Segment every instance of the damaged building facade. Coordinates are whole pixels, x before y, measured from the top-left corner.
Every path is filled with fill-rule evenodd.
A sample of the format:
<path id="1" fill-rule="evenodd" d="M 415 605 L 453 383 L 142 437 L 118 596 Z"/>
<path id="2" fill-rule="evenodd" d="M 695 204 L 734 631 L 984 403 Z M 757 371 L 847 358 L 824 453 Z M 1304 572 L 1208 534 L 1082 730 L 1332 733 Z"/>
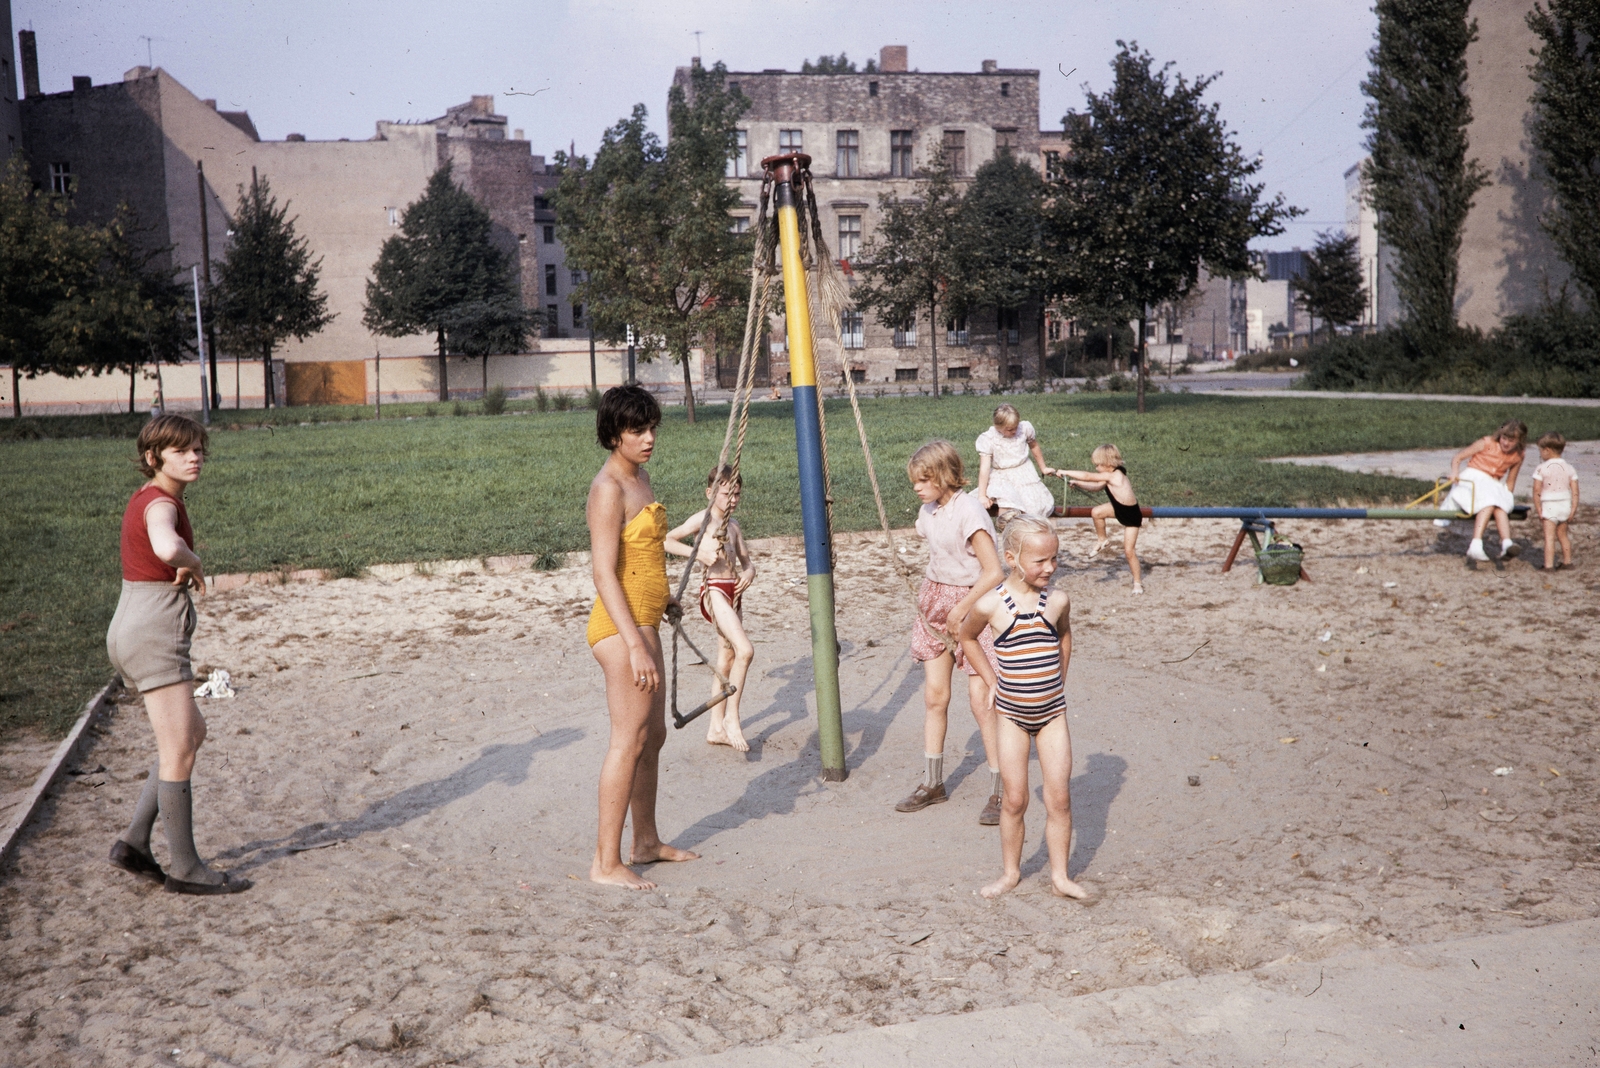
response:
<path id="1" fill-rule="evenodd" d="M 943 156 L 964 190 L 981 164 L 1006 150 L 1034 163 L 1041 162 L 1038 70 L 1005 69 L 986 59 L 978 71 L 929 73 L 910 70 L 906 46 L 883 47 L 875 71 L 838 74 L 805 74 L 782 70 L 728 72 L 726 84 L 751 102 L 738 124 L 738 152 L 729 165 L 727 180 L 742 196 L 733 226 L 747 229 L 755 220 L 764 157 L 798 151 L 808 155 L 825 234 L 848 272 L 880 222 L 879 197 L 915 197 L 918 174 Z M 818 336 L 819 376 L 839 382 L 846 369 L 860 384 L 927 390 L 933 382 L 936 331 L 939 382 L 959 389 L 969 382 L 1009 381 L 1037 375 L 1041 350 L 1042 309 L 1027 306 L 1003 315 L 983 308 L 968 318 L 900 324 L 883 324 L 869 311 L 848 316 L 839 337 Z M 758 374 L 779 384 L 786 380 L 787 365 L 781 316 L 776 319 Z M 731 384 L 738 357 L 736 352 L 719 354 L 718 377 Z M 673 83 L 688 90 L 692 68 L 678 68 Z"/>

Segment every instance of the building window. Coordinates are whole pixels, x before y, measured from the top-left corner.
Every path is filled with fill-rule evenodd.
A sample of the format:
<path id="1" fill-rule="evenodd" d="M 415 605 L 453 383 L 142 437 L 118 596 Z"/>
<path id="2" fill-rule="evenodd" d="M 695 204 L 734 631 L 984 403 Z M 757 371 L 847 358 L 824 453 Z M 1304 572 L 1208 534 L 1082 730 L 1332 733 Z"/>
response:
<path id="1" fill-rule="evenodd" d="M 736 81 L 729 81 L 727 84 L 727 89 L 729 93 L 740 93 L 740 82 Z"/>
<path id="2" fill-rule="evenodd" d="M 852 367 L 850 370 L 850 378 L 853 383 L 859 384 L 866 383 L 867 370 L 863 367 Z"/>
<path id="3" fill-rule="evenodd" d="M 859 177 L 859 152 L 860 136 L 858 130 L 838 130 L 836 136 L 836 177 Z"/>
<path id="4" fill-rule="evenodd" d="M 945 373 L 946 380 L 957 379 L 971 379 L 970 366 L 947 366 Z"/>
<path id="5" fill-rule="evenodd" d="M 1019 344 L 1019 314 L 1016 309 L 1000 310 L 998 315 L 997 330 L 1004 330 L 1006 334 L 1006 342 L 1011 345 Z"/>
<path id="6" fill-rule="evenodd" d="M 575 287 L 583 284 L 585 279 L 582 271 L 574 269 L 569 271 L 569 278 L 571 286 Z"/>
<path id="7" fill-rule="evenodd" d="M 547 244 L 555 244 L 555 229 L 553 225 L 545 225 L 543 228 L 543 241 Z"/>
<path id="8" fill-rule="evenodd" d="M 963 317 L 953 317 L 947 321 L 947 344 L 954 346 L 965 346 L 969 344 L 969 332 L 967 320 Z"/>
<path id="9" fill-rule="evenodd" d="M 1013 128 L 997 128 L 995 132 L 996 153 L 997 157 L 1003 154 L 1009 155 L 1015 149 L 1017 131 Z"/>
<path id="10" fill-rule="evenodd" d="M 66 194 L 70 192 L 71 182 L 70 164 L 64 162 L 57 162 L 49 165 L 52 192 L 58 194 Z"/>
<path id="11" fill-rule="evenodd" d="M 910 178 L 913 172 L 913 136 L 910 130 L 891 130 L 890 161 L 891 165 L 890 169 L 891 177 Z"/>
<path id="12" fill-rule="evenodd" d="M 1057 341 L 1061 340 L 1061 320 L 1053 317 L 1048 320 L 1048 341 Z"/>
<path id="13" fill-rule="evenodd" d="M 803 132 L 798 129 L 779 129 L 779 154 L 785 154 L 803 151 Z"/>
<path id="14" fill-rule="evenodd" d="M 557 267 L 553 264 L 547 264 L 545 267 L 545 293 L 548 295 L 557 295 L 558 291 L 557 272 Z"/>
<path id="15" fill-rule="evenodd" d="M 860 349 L 864 347 L 863 315 L 858 311 L 845 311 L 841 317 L 841 339 L 843 347 L 847 349 Z"/>
<path id="16" fill-rule="evenodd" d="M 1008 365 L 1008 381 L 1015 382 L 1022 379 L 1024 371 L 1023 365 L 1019 363 L 1013 363 Z"/>
<path id="17" fill-rule="evenodd" d="M 540 196 L 536 196 L 534 202 L 535 210 L 549 210 L 549 202 L 547 197 Z"/>
<path id="18" fill-rule="evenodd" d="M 853 260 L 858 256 L 862 234 L 862 218 L 858 215 L 840 215 L 838 219 L 838 258 L 845 260 Z"/>
<path id="19" fill-rule="evenodd" d="M 942 147 L 944 159 L 952 175 L 962 177 L 965 173 L 966 157 L 965 130 L 944 130 L 942 140 Z"/>
<path id="20" fill-rule="evenodd" d="M 919 368 L 913 367 L 911 368 L 895 368 L 895 382 L 914 382 L 918 380 Z"/>
<path id="21" fill-rule="evenodd" d="M 879 83 L 876 81 L 870 81 L 868 84 L 869 97 L 877 97 L 879 94 Z"/>
<path id="22" fill-rule="evenodd" d="M 913 323 L 905 327 L 894 330 L 893 345 L 898 348 L 915 348 L 918 343 L 918 334 L 916 325 Z"/>
<path id="23" fill-rule="evenodd" d="M 743 234 L 750 231 L 751 219 L 747 216 L 736 216 L 732 218 L 730 229 L 733 234 Z"/>
<path id="24" fill-rule="evenodd" d="M 733 154 L 729 159 L 726 171 L 726 176 L 736 178 L 748 177 L 749 165 L 748 131 L 740 128 L 736 133 L 736 144 Z"/>
<path id="25" fill-rule="evenodd" d="M 1060 169 L 1060 159 L 1061 155 L 1059 151 L 1048 150 L 1044 152 L 1044 169 L 1046 178 L 1053 178 L 1059 175 Z"/>
<path id="26" fill-rule="evenodd" d="M 1000 95 L 1003 97 L 1009 97 L 1010 83 L 1008 82 L 1000 82 Z"/>
<path id="27" fill-rule="evenodd" d="M 572 326 L 574 330 L 583 329 L 583 305 L 575 302 L 572 306 Z"/>
<path id="28" fill-rule="evenodd" d="M 551 304 L 546 306 L 545 327 L 545 337 L 550 338 L 556 338 L 560 336 L 559 304 Z"/>

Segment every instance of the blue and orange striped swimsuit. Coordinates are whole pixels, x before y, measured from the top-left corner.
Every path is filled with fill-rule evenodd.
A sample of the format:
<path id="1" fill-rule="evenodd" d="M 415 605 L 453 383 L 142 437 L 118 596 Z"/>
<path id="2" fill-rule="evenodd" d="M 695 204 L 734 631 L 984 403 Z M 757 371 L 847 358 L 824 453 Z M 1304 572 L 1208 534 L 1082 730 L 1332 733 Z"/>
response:
<path id="1" fill-rule="evenodd" d="M 997 588 L 1014 620 L 994 642 L 995 655 L 998 660 L 996 710 L 1032 736 L 1065 711 L 1064 686 L 1059 632 L 1043 617 L 1048 595 L 1041 591 L 1035 612 L 1021 613 L 1004 585 Z"/>

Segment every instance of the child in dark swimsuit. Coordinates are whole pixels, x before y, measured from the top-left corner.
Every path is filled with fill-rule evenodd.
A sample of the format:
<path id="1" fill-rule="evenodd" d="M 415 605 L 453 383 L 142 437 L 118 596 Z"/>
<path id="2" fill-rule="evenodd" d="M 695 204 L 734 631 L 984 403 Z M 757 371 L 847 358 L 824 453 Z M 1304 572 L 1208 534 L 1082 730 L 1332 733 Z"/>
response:
<path id="1" fill-rule="evenodd" d="M 1124 529 L 1124 550 L 1133 578 L 1132 594 L 1142 594 L 1141 570 L 1136 550 L 1136 544 L 1143 517 L 1119 449 L 1114 445 L 1106 444 L 1094 449 L 1091 458 L 1096 470 L 1092 472 L 1066 470 L 1059 472 L 1072 486 L 1090 493 L 1105 490 L 1109 502 L 1095 506 L 1091 514 L 1098 541 L 1089 556 L 1094 556 L 1109 543 L 1106 518 L 1114 518 Z"/>
<path id="2" fill-rule="evenodd" d="M 1006 581 L 980 597 L 960 627 L 965 656 L 988 687 L 987 702 L 997 715 L 997 736 L 1003 797 L 1001 807 L 1002 876 L 979 891 L 986 898 L 998 897 L 1018 885 L 1029 793 L 1029 751 L 1037 745 L 1047 817 L 1045 832 L 1054 894 L 1075 899 L 1088 897 L 1086 890 L 1068 878 L 1071 833 L 1070 782 L 1072 761 L 1071 742 L 1065 715 L 1064 681 L 1071 653 L 1070 602 L 1066 593 L 1048 589 L 1057 565 L 1059 541 L 1048 521 L 1024 515 L 1009 522 L 1002 536 L 1002 553 L 1009 572 Z M 993 632 L 997 672 L 982 654 L 978 639 L 986 627 Z"/>
<path id="3" fill-rule="evenodd" d="M 737 521 L 730 517 L 739 501 L 743 485 L 731 466 L 724 465 L 709 474 L 706 494 L 710 507 L 693 515 L 669 533 L 664 547 L 670 554 L 687 557 L 693 553 L 693 543 L 709 513 L 710 528 L 702 541 L 697 559 L 705 571 L 698 601 L 702 617 L 716 628 L 719 642 L 717 670 L 732 683 L 734 693 L 709 711 L 707 743 L 727 745 L 742 753 L 749 750 L 740 722 L 740 701 L 753 659 L 753 646 L 742 625 L 742 595 L 757 574 Z M 712 678 L 713 695 L 721 690 L 716 678 Z"/>

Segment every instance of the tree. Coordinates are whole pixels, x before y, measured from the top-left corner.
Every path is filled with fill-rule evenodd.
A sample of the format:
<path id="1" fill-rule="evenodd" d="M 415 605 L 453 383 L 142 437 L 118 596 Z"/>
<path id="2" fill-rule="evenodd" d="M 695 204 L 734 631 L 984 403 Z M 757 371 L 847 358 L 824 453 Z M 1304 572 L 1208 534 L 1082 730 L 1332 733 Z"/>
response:
<path id="1" fill-rule="evenodd" d="M 857 306 L 874 310 L 881 325 L 897 329 L 916 325 L 919 312 L 926 310 L 929 319 L 934 397 L 939 395 L 937 344 L 940 311 L 965 312 L 970 291 L 953 283 L 959 278 L 958 223 L 962 202 L 947 163 L 941 157 L 930 171 L 924 172 L 911 199 L 887 193 L 879 196 L 881 222 L 852 265 L 864 278 L 853 291 Z"/>
<path id="2" fill-rule="evenodd" d="M 491 240 L 492 224 L 488 211 L 454 181 L 451 164 L 446 162 L 432 174 L 422 197 L 407 206 L 401 216 L 400 233 L 385 241 L 367 284 L 363 323 L 375 333 L 396 338 L 427 331 L 435 335 L 439 377 L 439 401 L 449 400 L 447 358 L 449 351 L 484 357 L 493 352 L 519 352 L 535 317 L 524 311 L 510 257 Z"/>
<path id="3" fill-rule="evenodd" d="M 319 290 L 320 259 L 313 262 L 306 239 L 296 234 L 294 220 L 288 217 L 288 202 L 279 207 L 266 178 L 253 178 L 250 188 L 239 186 L 239 201 L 231 223 L 233 235 L 223 259 L 218 264 L 218 278 L 214 289 L 213 313 L 223 344 L 237 351 L 259 353 L 263 362 L 265 406 L 278 406 L 272 369 L 272 353 L 287 339 L 304 340 L 330 323 L 335 316 L 327 312 L 327 296 Z"/>
<path id="4" fill-rule="evenodd" d="M 1036 303 L 1041 319 L 1049 278 L 1039 221 L 1046 187 L 1036 168 L 1003 151 L 979 167 L 961 203 L 956 244 L 958 271 L 967 301 L 973 305 L 994 307 L 1001 343 L 1000 382 L 1008 382 L 1009 332 L 1005 320 L 1028 302 Z M 1039 376 L 1044 374 L 1042 347 Z"/>
<path id="5" fill-rule="evenodd" d="M 1086 90 L 1086 110 L 1063 117 L 1067 143 L 1046 211 L 1046 231 L 1057 270 L 1057 291 L 1071 303 L 1139 317 L 1138 411 L 1144 410 L 1146 320 L 1151 306 L 1185 296 L 1197 283 L 1202 261 L 1213 275 L 1241 276 L 1250 273 L 1248 241 L 1282 232 L 1281 221 L 1302 212 L 1285 204 L 1282 195 L 1263 203 L 1263 185 L 1249 183 L 1262 161 L 1245 159 L 1219 115 L 1219 105 L 1201 102 L 1214 77 L 1168 78 L 1171 62 L 1155 70 L 1150 54 L 1119 40 L 1112 87 L 1100 96 Z"/>
<path id="6" fill-rule="evenodd" d="M 1370 53 L 1372 69 L 1361 90 L 1370 98 L 1362 125 L 1370 130 L 1364 171 L 1380 234 L 1395 253 L 1394 276 L 1409 335 L 1426 350 L 1436 351 L 1456 335 L 1455 302 L 1462 229 L 1476 192 L 1489 182 L 1484 168 L 1466 157 L 1472 109 L 1466 91 L 1466 47 L 1477 38 L 1477 21 L 1467 18 L 1470 0 L 1377 0 L 1377 43 Z"/>
<path id="7" fill-rule="evenodd" d="M 837 57 L 826 54 L 821 55 L 815 63 L 808 60 L 802 62 L 801 74 L 834 74 L 857 73 L 857 67 L 842 50 Z M 868 59 L 862 73 L 877 73 L 876 60 Z"/>
<path id="8" fill-rule="evenodd" d="M 1366 308 L 1367 298 L 1359 256 L 1358 236 L 1325 230 L 1319 233 L 1316 247 L 1307 255 L 1304 276 L 1294 283 L 1299 303 L 1312 316 L 1323 319 L 1327 323 L 1330 339 L 1334 336 L 1336 326 L 1350 324 L 1359 320 Z"/>
<path id="9" fill-rule="evenodd" d="M 1531 138 L 1538 159 L 1553 188 L 1555 207 L 1540 221 L 1571 269 L 1591 311 L 1600 312 L 1600 3 L 1595 0 L 1550 0 L 1548 8 L 1536 4 L 1526 22 L 1542 41 L 1533 69 L 1534 91 Z"/>
<path id="10" fill-rule="evenodd" d="M 62 363 L 62 349 L 52 344 L 59 324 L 51 320 L 60 303 L 76 298 L 92 287 L 105 233 L 97 229 L 68 223 L 69 198 L 36 190 L 29 179 L 20 154 L 14 154 L 0 183 L 0 358 L 11 366 L 13 415 L 21 417 L 20 380 L 51 372 L 75 373 L 71 365 Z"/>
<path id="11" fill-rule="evenodd" d="M 133 214 L 125 207 L 97 234 L 100 256 L 91 281 L 75 288 L 54 306 L 47 321 L 52 362 L 58 374 L 127 372 L 129 376 L 129 413 L 133 413 L 138 369 L 147 363 L 181 362 L 194 347 L 194 323 L 189 287 L 161 266 L 171 247 L 155 247 L 133 239 L 141 231 Z"/>
<path id="12" fill-rule="evenodd" d="M 647 360 L 663 352 L 682 366 L 687 418 L 695 419 L 690 356 L 694 345 L 742 336 L 751 251 L 750 237 L 731 233 L 729 213 L 739 204 L 739 194 L 724 182 L 726 162 L 736 148 L 736 124 L 749 102 L 725 87 L 725 67 L 719 63 L 712 68 L 693 67 L 689 89 L 674 85 L 668 96 L 669 141 L 664 145 L 646 129 L 647 111 L 642 103 L 605 133 L 592 165 L 583 156 L 566 161 L 554 204 L 568 264 L 586 276 L 574 295 L 586 303 L 596 335 L 614 343 L 623 339 L 631 325 Z"/>

